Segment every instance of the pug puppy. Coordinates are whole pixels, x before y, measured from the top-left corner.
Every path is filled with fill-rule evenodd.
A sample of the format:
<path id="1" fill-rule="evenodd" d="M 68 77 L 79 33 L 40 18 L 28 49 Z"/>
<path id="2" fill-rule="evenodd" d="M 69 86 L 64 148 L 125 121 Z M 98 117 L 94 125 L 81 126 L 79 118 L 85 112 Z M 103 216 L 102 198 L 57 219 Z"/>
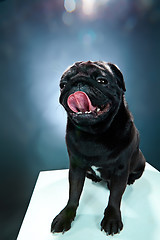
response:
<path id="1" fill-rule="evenodd" d="M 128 183 L 133 184 L 135 180 L 141 177 L 145 167 L 145 159 L 139 148 L 139 134 L 134 124 L 132 116 L 127 106 L 124 96 L 126 89 L 122 73 L 116 65 L 100 61 L 93 62 L 89 61 L 85 62 L 77 62 L 63 73 L 60 83 L 61 94 L 60 97 L 60 102 L 65 109 L 68 115 L 66 135 L 66 142 L 70 161 L 69 176 L 69 199 L 67 204 L 63 210 L 55 217 L 51 225 L 51 232 L 61 232 L 63 233 L 71 228 L 71 224 L 76 215 L 76 212 L 86 176 L 94 181 L 98 182 L 102 180 L 106 182 L 110 191 L 108 205 L 104 212 L 104 216 L 101 222 L 101 230 L 105 231 L 107 235 L 113 235 L 120 232 L 123 227 L 120 208 L 122 196 Z"/>

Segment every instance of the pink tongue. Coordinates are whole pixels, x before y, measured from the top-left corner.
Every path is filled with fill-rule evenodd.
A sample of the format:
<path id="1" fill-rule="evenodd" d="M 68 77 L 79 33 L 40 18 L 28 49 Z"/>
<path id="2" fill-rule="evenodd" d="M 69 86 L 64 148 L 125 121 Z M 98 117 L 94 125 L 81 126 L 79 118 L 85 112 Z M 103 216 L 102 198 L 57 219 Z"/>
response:
<path id="1" fill-rule="evenodd" d="M 85 92 L 79 91 L 78 91 L 74 93 L 69 96 L 67 102 L 68 105 L 71 110 L 76 113 L 79 112 L 93 111 L 97 108 L 93 106 L 88 96 Z"/>

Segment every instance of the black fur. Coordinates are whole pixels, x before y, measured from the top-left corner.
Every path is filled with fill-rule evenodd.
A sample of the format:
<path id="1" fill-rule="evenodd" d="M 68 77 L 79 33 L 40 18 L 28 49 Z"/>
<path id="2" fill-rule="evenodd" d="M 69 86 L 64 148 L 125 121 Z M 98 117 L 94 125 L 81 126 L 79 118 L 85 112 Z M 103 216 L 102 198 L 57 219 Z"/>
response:
<path id="1" fill-rule="evenodd" d="M 70 160 L 69 179 L 70 188 L 69 191 L 69 199 L 66 206 L 53 221 L 51 227 L 51 232 L 64 232 L 70 229 L 71 223 L 74 219 L 76 215 L 76 210 L 78 206 L 81 193 L 83 188 L 84 182 L 86 176 L 97 182 L 102 180 L 106 181 L 110 190 L 110 195 L 108 205 L 104 212 L 104 216 L 101 223 L 101 229 L 105 231 L 107 235 L 119 233 L 123 226 L 120 209 L 121 199 L 127 184 L 131 184 L 142 175 L 145 165 L 145 159 L 139 148 L 139 134 L 134 124 L 132 116 L 128 108 L 124 98 L 125 86 L 123 76 L 119 69 L 113 64 L 99 61 L 95 62 L 87 61 L 89 62 L 77 62 L 64 73 L 61 79 L 60 85 L 61 89 L 60 102 L 67 111 L 68 117 L 66 136 L 67 147 Z M 101 108 L 99 115 L 96 111 L 89 114 L 78 114 L 72 111 L 67 101 L 70 95 L 78 91 L 85 92 L 91 101 L 92 105 Z M 91 167 L 95 166 L 99 172 L 99 176 L 97 176 Z M 108 107 L 106 111 L 104 107 L 108 104 Z"/>

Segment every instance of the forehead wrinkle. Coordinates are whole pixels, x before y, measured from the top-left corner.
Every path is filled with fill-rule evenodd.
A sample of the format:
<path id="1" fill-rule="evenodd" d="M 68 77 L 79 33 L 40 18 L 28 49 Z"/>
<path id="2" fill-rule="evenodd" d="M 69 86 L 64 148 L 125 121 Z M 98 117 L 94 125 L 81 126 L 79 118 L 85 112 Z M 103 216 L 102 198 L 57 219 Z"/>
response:
<path id="1" fill-rule="evenodd" d="M 111 69 L 109 65 L 106 65 L 106 69 L 113 75 L 113 71 Z"/>
<path id="2" fill-rule="evenodd" d="M 84 73 L 84 75 L 90 75 L 94 73 L 95 72 L 102 75 L 102 76 L 106 76 L 106 69 L 112 76 L 113 74 L 113 73 L 110 67 L 107 63 L 108 62 L 103 62 L 99 61 L 95 62 L 89 62 L 89 66 L 86 65 L 87 62 L 83 62 L 83 61 L 81 62 L 77 62 L 74 64 L 68 67 L 62 76 L 61 79 L 62 80 L 68 77 L 71 78 L 75 76 L 81 72 L 81 74 Z"/>

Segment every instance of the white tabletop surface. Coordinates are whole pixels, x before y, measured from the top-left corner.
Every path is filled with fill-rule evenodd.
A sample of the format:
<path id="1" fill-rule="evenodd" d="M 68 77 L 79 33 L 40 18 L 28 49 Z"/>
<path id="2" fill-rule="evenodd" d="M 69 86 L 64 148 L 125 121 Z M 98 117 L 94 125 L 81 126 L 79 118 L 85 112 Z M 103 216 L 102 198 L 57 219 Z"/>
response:
<path id="1" fill-rule="evenodd" d="M 127 187 L 122 199 L 121 210 L 124 227 L 120 234 L 117 234 L 113 236 L 106 236 L 106 234 L 100 230 L 100 223 L 103 217 L 104 210 L 107 205 L 109 193 L 109 191 L 103 183 L 92 183 L 92 181 L 86 178 L 85 183 L 76 217 L 70 230 L 64 234 L 58 233 L 54 234 L 50 233 L 50 226 L 53 219 L 62 209 L 66 205 L 68 198 L 68 170 L 60 170 L 40 172 L 31 200 L 23 222 L 18 236 L 17 240 L 94 240 L 109 240 L 113 239 L 126 240 L 160 240 L 160 173 L 147 163 L 143 176 L 132 185 Z"/>

